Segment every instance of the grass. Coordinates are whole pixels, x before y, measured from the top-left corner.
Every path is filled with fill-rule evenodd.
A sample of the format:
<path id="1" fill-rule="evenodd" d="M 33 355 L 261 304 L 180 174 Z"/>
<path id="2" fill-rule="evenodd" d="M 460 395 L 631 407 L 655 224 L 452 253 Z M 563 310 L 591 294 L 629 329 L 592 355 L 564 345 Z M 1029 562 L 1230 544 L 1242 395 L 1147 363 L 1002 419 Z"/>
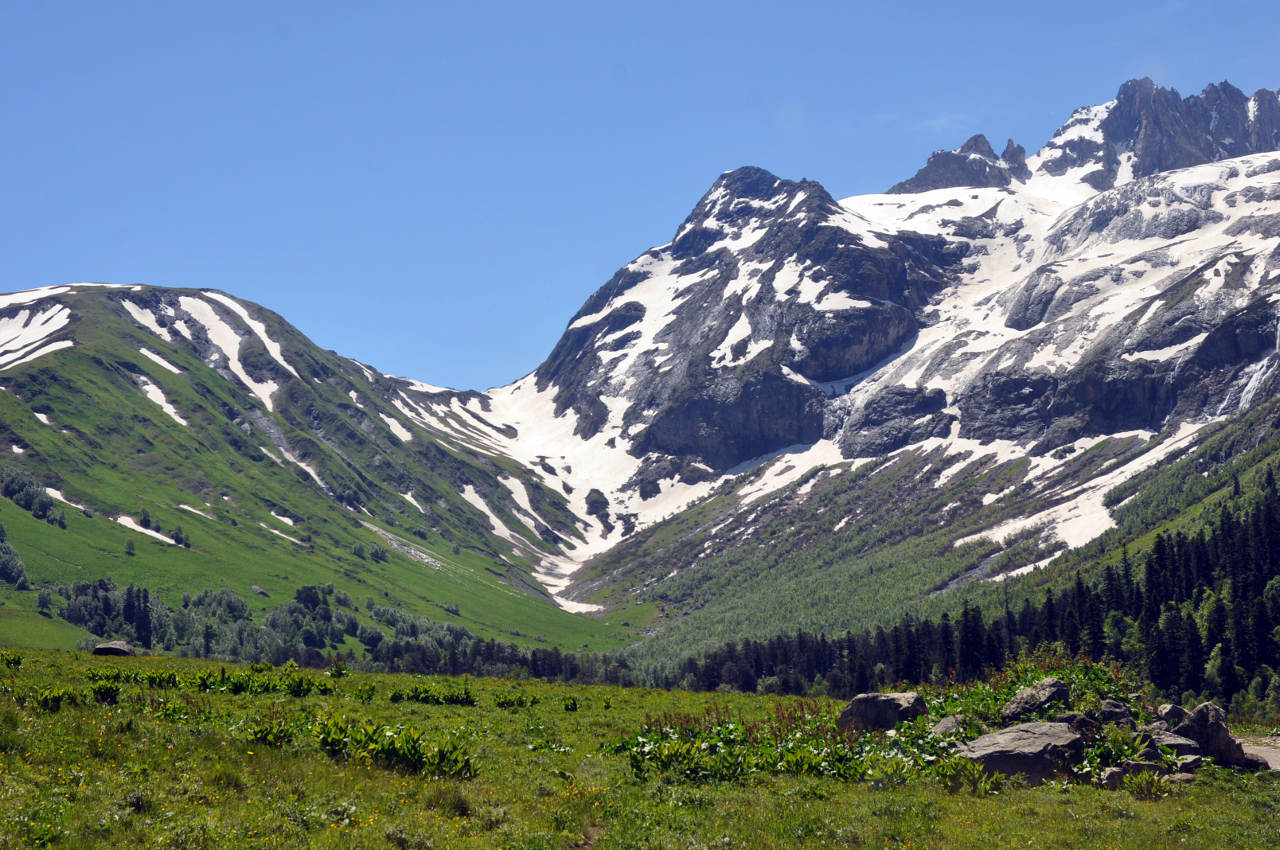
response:
<path id="1" fill-rule="evenodd" d="M 1156 801 L 1067 782 L 1035 788 L 1007 786 L 987 796 L 951 792 L 923 773 L 899 783 L 758 771 L 732 781 L 686 778 L 674 771 L 648 770 L 639 778 L 617 743 L 636 735 L 659 716 L 732 716 L 762 727 L 805 706 L 829 715 L 840 707 L 833 702 L 474 679 L 470 681 L 252 668 L 181 659 L 100 659 L 75 653 L 23 652 L 21 664 L 0 669 L 0 847 L 108 847 L 685 848 L 970 847 L 1015 846 L 1063 847 L 1276 846 L 1280 840 L 1274 814 L 1280 803 L 1280 781 L 1210 769 L 1193 784 Z M 413 729 L 427 755 L 424 763 L 368 755 L 360 728 L 375 728 L 382 739 Z M 416 687 L 471 698 L 433 704 L 390 697 Z M 42 708 L 58 690 L 64 697 L 57 711 Z M 938 705 L 964 697 L 936 694 Z M 465 756 L 469 770 L 448 767 Z"/>

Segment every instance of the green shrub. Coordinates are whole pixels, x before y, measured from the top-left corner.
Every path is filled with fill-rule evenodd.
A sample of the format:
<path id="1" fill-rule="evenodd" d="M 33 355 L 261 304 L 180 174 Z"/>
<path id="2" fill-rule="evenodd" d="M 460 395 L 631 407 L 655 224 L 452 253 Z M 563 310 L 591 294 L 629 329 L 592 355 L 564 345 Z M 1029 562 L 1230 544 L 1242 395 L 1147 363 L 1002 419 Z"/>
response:
<path id="1" fill-rule="evenodd" d="M 91 684 L 90 690 L 95 700 L 100 703 L 106 705 L 113 705 L 118 702 L 121 691 L 121 685 L 116 682 L 103 681 Z"/>
<path id="2" fill-rule="evenodd" d="M 63 704 L 74 706 L 80 705 L 81 700 L 79 694 L 72 690 L 65 688 L 42 688 L 35 694 L 35 703 L 43 710 L 51 713 L 59 711 Z"/>
<path id="3" fill-rule="evenodd" d="M 1154 771 L 1143 771 L 1125 776 L 1122 781 L 1122 788 L 1136 798 L 1142 800 L 1155 800 L 1167 795 L 1169 791 L 1168 787 Z"/>

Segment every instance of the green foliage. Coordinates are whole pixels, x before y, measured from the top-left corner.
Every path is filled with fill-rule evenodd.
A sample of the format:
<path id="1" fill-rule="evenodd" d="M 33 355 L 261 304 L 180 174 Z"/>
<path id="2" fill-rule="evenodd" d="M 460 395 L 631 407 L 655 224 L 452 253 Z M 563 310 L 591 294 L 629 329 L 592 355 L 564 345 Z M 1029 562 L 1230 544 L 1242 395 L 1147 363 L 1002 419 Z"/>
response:
<path id="1" fill-rule="evenodd" d="M 0 844 L 46 843 L 88 849 L 127 846 L 254 846 L 516 848 L 732 846 L 784 850 L 855 846 L 1104 846 L 1143 850 L 1185 840 L 1189 846 L 1268 846 L 1273 832 L 1270 813 L 1280 809 L 1280 783 L 1210 767 L 1179 794 L 1179 805 L 1143 802 L 1082 782 L 1031 788 L 989 780 L 930 731 L 930 717 L 885 733 L 842 735 L 834 723 L 842 705 L 834 700 L 695 693 L 480 678 L 466 679 L 476 705 L 432 705 L 351 698 L 364 685 L 386 694 L 425 682 L 460 690 L 464 681 L 350 672 L 334 693 L 290 696 L 279 682 L 306 671 L 162 658 L 108 658 L 34 652 L 5 677 L 0 694 L 0 759 L 7 804 L 0 816 Z M 55 714 L 39 710 L 34 694 L 54 687 L 85 695 L 104 682 L 123 689 L 115 706 L 88 698 Z M 931 705 L 962 705 L 975 685 L 934 690 Z M 998 692 L 1041 670 L 1030 663 L 1015 677 L 994 684 Z M 273 685 L 269 687 L 231 693 L 234 680 Z M 562 711 L 566 696 L 576 697 L 578 712 Z M 514 712 L 500 697 L 523 696 Z M 1070 671 L 1043 658 L 1045 671 Z"/>
<path id="2" fill-rule="evenodd" d="M 405 689 L 394 690 L 388 697 L 392 703 L 407 701 L 430 705 L 442 705 L 475 706 L 477 701 L 468 682 L 464 680 L 460 685 L 450 685 L 437 682 L 416 683 Z"/>
<path id="3" fill-rule="evenodd" d="M 62 687 L 46 687 L 40 689 L 34 696 L 35 702 L 38 707 L 47 712 L 58 712 L 64 704 L 70 706 L 78 706 L 82 699 L 76 691 Z"/>
<path id="4" fill-rule="evenodd" d="M 1122 781 L 1122 788 L 1138 800 L 1156 800 L 1168 795 L 1169 791 L 1168 785 L 1161 781 L 1161 776 L 1152 771 L 1143 771 L 1126 775 Z"/>
<path id="5" fill-rule="evenodd" d="M 988 796 L 999 791 L 1002 783 L 998 775 L 988 774 L 981 764 L 958 755 L 939 760 L 933 767 L 933 774 L 950 794 L 965 793 L 975 796 Z"/>

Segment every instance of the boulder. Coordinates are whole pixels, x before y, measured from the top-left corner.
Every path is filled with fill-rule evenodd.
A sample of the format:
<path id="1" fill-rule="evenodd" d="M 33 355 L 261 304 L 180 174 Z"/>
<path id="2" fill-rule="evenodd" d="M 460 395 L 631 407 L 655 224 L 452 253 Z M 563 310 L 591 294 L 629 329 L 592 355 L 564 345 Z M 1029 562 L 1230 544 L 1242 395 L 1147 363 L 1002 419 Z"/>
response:
<path id="1" fill-rule="evenodd" d="M 1172 730 L 1175 735 L 1190 739 L 1198 744 L 1201 750 L 1200 754 L 1212 757 L 1219 765 L 1249 767 L 1254 765 L 1253 760 L 1247 759 L 1241 744 L 1231 735 L 1226 723 L 1226 714 L 1217 704 L 1205 702 L 1196 707 L 1185 720 L 1180 723 Z"/>
<path id="2" fill-rule="evenodd" d="M 1121 723 L 1132 719 L 1131 714 L 1127 707 L 1122 703 L 1116 700 L 1109 699 L 1105 699 L 1100 701 L 1100 714 L 1101 718 L 1104 723 Z"/>
<path id="3" fill-rule="evenodd" d="M 1166 703 L 1159 706 L 1156 713 L 1161 720 L 1167 723 L 1169 727 L 1174 727 L 1189 718 L 1190 713 L 1179 705 Z"/>
<path id="4" fill-rule="evenodd" d="M 963 756 L 979 763 L 989 772 L 1008 775 L 1023 774 L 1031 784 L 1039 784 L 1050 776 L 1066 773 L 1081 759 L 1083 748 L 1083 738 L 1066 723 L 1035 722 L 1015 725 L 983 736 L 971 742 L 959 745 L 958 752 Z"/>
<path id="5" fill-rule="evenodd" d="M 1122 768 L 1113 766 L 1104 769 L 1099 778 L 1099 784 L 1103 787 L 1109 790 L 1117 790 L 1121 785 L 1126 772 Z"/>
<path id="6" fill-rule="evenodd" d="M 1005 706 L 1002 712 L 1003 718 L 1008 721 L 1018 720 L 1055 702 L 1067 703 L 1069 699 L 1069 686 L 1061 680 L 1053 677 L 1047 677 L 1036 684 L 1019 690 Z"/>
<path id="7" fill-rule="evenodd" d="M 1199 756 L 1201 752 L 1201 746 L 1193 740 L 1167 731 L 1153 731 L 1148 735 L 1151 745 L 1155 747 L 1167 747 L 1172 750 L 1175 755 L 1180 757 L 1187 756 Z"/>
<path id="8" fill-rule="evenodd" d="M 938 736 L 948 736 L 962 731 L 965 720 L 964 715 L 946 715 L 931 728 L 931 734 Z"/>
<path id="9" fill-rule="evenodd" d="M 1185 784 L 1194 782 L 1195 778 L 1192 773 L 1182 772 L 1178 772 L 1161 777 L 1161 781 L 1166 783 Z"/>
<path id="10" fill-rule="evenodd" d="M 122 640 L 113 640 L 96 645 L 92 651 L 93 655 L 131 656 L 136 654 L 134 649 L 126 642 Z"/>
<path id="11" fill-rule="evenodd" d="M 1124 760 L 1120 766 L 1126 776 L 1144 772 L 1153 772 L 1158 773 L 1162 772 L 1161 764 L 1153 760 L 1139 758 Z"/>
<path id="12" fill-rule="evenodd" d="M 1185 773 L 1190 773 L 1199 769 L 1203 764 L 1203 758 L 1198 755 L 1188 755 L 1177 758 L 1178 772 Z"/>
<path id="13" fill-rule="evenodd" d="M 898 723 L 924 716 L 927 712 L 924 700 L 917 692 L 900 692 L 896 693 L 865 693 L 854 696 L 841 714 L 837 723 L 842 732 L 851 729 L 874 730 L 892 730 Z"/>

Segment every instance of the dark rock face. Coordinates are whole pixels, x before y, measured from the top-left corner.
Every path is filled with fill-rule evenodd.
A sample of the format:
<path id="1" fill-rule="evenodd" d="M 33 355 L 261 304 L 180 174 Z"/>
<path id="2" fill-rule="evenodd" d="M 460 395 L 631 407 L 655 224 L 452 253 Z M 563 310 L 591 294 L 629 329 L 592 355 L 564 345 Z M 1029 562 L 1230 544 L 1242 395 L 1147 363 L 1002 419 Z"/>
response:
<path id="1" fill-rule="evenodd" d="M 684 221 L 670 245 L 652 251 L 620 271 L 585 304 L 534 377 L 539 391 L 554 390 L 556 416 L 573 409 L 577 416 L 575 435 L 587 439 L 598 433 L 610 416 L 600 396 L 622 394 L 628 402 L 623 417 L 633 456 L 665 455 L 685 465 L 696 460 L 718 471 L 788 446 L 820 439 L 827 391 L 822 385 L 860 373 L 902 349 L 919 330 L 918 312 L 956 273 L 968 247 L 936 237 L 910 233 L 882 236 L 883 245 L 871 245 L 832 222 L 846 213 L 817 182 L 782 180 L 759 168 L 744 168 L 722 175 Z M 659 304 L 643 288 L 657 274 L 665 275 L 675 296 Z M 634 485 L 652 491 L 654 477 L 641 471 Z M 642 348 L 619 369 L 613 352 L 628 353 Z"/>
<path id="2" fill-rule="evenodd" d="M 935 436 L 941 437 L 949 433 L 954 417 L 941 412 L 947 403 L 944 391 L 897 386 L 885 388 L 869 399 L 864 407 L 846 421 L 839 440 L 840 451 L 844 457 L 870 457 L 890 452 L 915 442 Z"/>
<path id="3" fill-rule="evenodd" d="M 866 693 L 855 696 L 842 712 L 838 720 L 838 726 L 843 732 L 851 729 L 872 730 L 887 730 L 895 728 L 898 723 L 924 716 L 927 712 L 923 698 L 916 692 L 895 693 Z"/>
<path id="4" fill-rule="evenodd" d="M 914 176 L 891 187 L 887 192 L 895 194 L 913 193 L 951 187 L 1006 187 L 1015 179 L 1024 180 L 1031 175 L 1027 168 L 1025 149 L 1009 140 L 1002 155 L 998 158 L 985 136 L 978 134 L 969 139 L 959 149 L 952 151 L 938 151 L 932 154 L 924 167 Z"/>
<path id="5" fill-rule="evenodd" d="M 1002 710 L 1002 715 L 1005 720 L 1017 720 L 1054 703 L 1068 704 L 1070 691 L 1069 686 L 1061 680 L 1053 677 L 1047 677 L 1033 686 L 1026 687 L 1018 691 Z"/>
<path id="6" fill-rule="evenodd" d="M 1082 757 L 1083 738 L 1065 723 L 1023 723 L 981 737 L 958 748 L 960 754 L 983 765 L 988 772 L 1007 775 L 1024 774 L 1031 784 L 1038 784 L 1055 775 L 1064 774 Z"/>
<path id="7" fill-rule="evenodd" d="M 1100 126 L 1105 140 L 1103 166 L 1109 180 L 1107 186 L 1113 185 L 1118 162 L 1116 151 L 1130 146 L 1134 154 L 1134 176 L 1140 177 L 1164 171 L 1260 152 L 1275 150 L 1280 146 L 1280 110 L 1275 92 L 1260 90 L 1252 99 L 1227 82 L 1206 87 L 1201 94 L 1182 98 L 1176 90 L 1160 88 L 1147 78 L 1125 82 L 1118 91 L 1115 105 Z M 1256 106 L 1250 115 L 1251 99 Z"/>
<path id="8" fill-rule="evenodd" d="M 795 382 L 767 373 L 757 372 L 743 379 L 725 378 L 714 382 L 702 391 L 674 400 L 656 413 L 633 450 L 638 455 L 655 452 L 678 456 L 695 456 L 716 469 L 728 468 L 741 461 L 789 445 L 815 442 L 822 434 L 822 395 Z"/>

